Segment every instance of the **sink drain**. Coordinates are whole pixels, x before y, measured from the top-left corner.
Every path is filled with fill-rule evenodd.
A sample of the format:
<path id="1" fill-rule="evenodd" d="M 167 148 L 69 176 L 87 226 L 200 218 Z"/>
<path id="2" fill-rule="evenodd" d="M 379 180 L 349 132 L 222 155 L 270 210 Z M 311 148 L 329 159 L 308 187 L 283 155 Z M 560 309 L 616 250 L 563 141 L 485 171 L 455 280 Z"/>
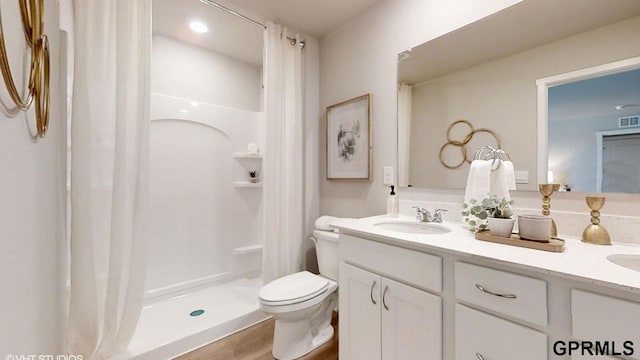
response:
<path id="1" fill-rule="evenodd" d="M 205 311 L 206 310 L 199 309 L 197 310 L 191 311 L 189 315 L 193 317 L 202 315 Z"/>

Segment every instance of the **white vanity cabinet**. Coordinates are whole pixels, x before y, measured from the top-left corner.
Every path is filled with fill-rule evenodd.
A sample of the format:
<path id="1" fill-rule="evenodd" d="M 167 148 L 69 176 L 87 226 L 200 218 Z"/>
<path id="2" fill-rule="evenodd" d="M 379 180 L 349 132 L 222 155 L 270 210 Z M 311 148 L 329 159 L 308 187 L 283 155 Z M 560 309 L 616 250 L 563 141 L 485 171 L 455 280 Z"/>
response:
<path id="1" fill-rule="evenodd" d="M 549 253 L 478 241 L 465 232 L 429 236 L 400 234 L 376 230 L 365 225 L 340 226 L 339 320 L 340 324 L 339 355 L 341 360 L 361 359 L 524 360 L 588 359 L 640 359 L 640 283 L 635 272 L 606 262 L 607 253 L 630 251 L 627 247 L 598 247 L 575 239 L 564 253 Z M 598 353 L 594 350 L 597 342 L 599 347 L 608 346 L 608 351 Z"/>
<path id="2" fill-rule="evenodd" d="M 339 274 L 339 305 L 340 339 L 339 356 L 341 360 L 406 359 L 442 359 L 442 301 L 440 297 L 413 286 L 391 279 L 392 276 L 408 271 L 415 267 L 424 269 L 427 273 L 414 273 L 413 279 L 423 285 L 427 283 L 441 285 L 440 257 L 347 236 L 341 236 L 341 259 Z M 434 282 L 436 276 L 440 279 Z"/>
<path id="3" fill-rule="evenodd" d="M 548 348 L 546 335 L 523 325 L 488 314 L 480 310 L 486 309 L 496 313 L 543 326 L 547 326 L 547 294 L 545 281 L 503 271 L 458 261 L 454 266 L 455 290 L 456 299 L 469 303 L 469 307 L 459 304 L 455 305 L 455 360 L 469 359 L 518 360 L 540 360 L 547 359 Z M 480 309 L 470 308 L 476 306 Z"/>
<path id="4" fill-rule="evenodd" d="M 598 341 L 609 349 L 611 354 L 621 356 L 627 356 L 634 359 L 640 359 L 640 303 L 628 301 L 594 293 L 573 289 L 571 293 L 572 335 L 577 339 Z"/>
<path id="5" fill-rule="evenodd" d="M 455 308 L 455 360 L 471 359 L 480 360 L 540 360 L 547 359 L 547 336 L 542 333 L 509 321 L 475 310 L 463 305 L 457 304 Z"/>

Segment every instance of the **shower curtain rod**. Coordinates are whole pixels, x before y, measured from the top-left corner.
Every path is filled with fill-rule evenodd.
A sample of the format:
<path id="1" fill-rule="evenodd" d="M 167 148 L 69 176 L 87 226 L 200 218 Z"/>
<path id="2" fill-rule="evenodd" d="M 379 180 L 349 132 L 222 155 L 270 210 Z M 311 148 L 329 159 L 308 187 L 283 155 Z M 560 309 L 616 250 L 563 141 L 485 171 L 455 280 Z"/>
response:
<path id="1" fill-rule="evenodd" d="M 200 0 L 201 2 L 218 8 L 230 14 L 241 18 L 256 25 L 263 27 L 264 29 L 268 28 L 263 24 L 246 16 L 235 11 L 231 9 L 217 3 L 211 0 Z"/>
<path id="2" fill-rule="evenodd" d="M 267 26 L 242 14 L 239 13 L 229 8 L 219 4 L 211 0 L 200 0 L 200 2 L 216 7 L 221 10 L 244 20 L 252 23 L 265 29 L 267 29 Z M 296 45 L 297 41 L 296 39 L 289 37 L 286 38 L 290 41 L 291 45 Z M 300 41 L 299 44 L 303 50 L 305 46 L 305 41 Z"/>

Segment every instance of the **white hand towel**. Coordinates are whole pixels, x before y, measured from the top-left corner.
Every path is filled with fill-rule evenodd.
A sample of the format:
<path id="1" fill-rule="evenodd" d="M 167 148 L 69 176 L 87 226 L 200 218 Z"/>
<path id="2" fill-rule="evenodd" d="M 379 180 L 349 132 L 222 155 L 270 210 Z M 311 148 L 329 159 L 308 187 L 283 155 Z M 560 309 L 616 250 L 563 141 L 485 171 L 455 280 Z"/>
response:
<path id="1" fill-rule="evenodd" d="M 498 167 L 491 173 L 490 180 L 490 192 L 496 195 L 500 199 L 504 198 L 510 200 L 510 195 L 509 190 L 515 190 L 516 186 L 515 181 L 514 169 L 513 165 L 511 161 L 506 161 L 498 160 L 500 163 Z"/>
<path id="2" fill-rule="evenodd" d="M 507 160 L 502 162 L 502 166 L 506 167 L 505 168 L 505 172 L 506 180 L 508 187 L 509 190 L 516 190 L 516 182 L 515 175 L 514 166 L 512 162 Z"/>
<path id="3" fill-rule="evenodd" d="M 474 160 L 471 164 L 469 171 L 466 188 L 465 189 L 465 195 L 464 202 L 467 203 L 471 199 L 475 199 L 479 201 L 486 197 L 490 190 L 491 165 L 493 161 L 487 160 Z"/>

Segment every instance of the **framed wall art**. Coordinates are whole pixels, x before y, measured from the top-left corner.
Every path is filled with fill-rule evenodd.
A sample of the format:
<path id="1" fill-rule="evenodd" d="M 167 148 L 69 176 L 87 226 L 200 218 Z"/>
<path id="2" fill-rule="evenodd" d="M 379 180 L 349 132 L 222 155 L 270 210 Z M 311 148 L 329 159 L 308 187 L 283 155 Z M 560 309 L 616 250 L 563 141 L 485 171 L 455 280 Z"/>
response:
<path id="1" fill-rule="evenodd" d="M 372 157 L 370 107 L 370 93 L 330 106 L 326 107 L 327 127 L 327 144 L 326 148 L 327 158 L 327 180 L 360 181 L 371 181 Z"/>

